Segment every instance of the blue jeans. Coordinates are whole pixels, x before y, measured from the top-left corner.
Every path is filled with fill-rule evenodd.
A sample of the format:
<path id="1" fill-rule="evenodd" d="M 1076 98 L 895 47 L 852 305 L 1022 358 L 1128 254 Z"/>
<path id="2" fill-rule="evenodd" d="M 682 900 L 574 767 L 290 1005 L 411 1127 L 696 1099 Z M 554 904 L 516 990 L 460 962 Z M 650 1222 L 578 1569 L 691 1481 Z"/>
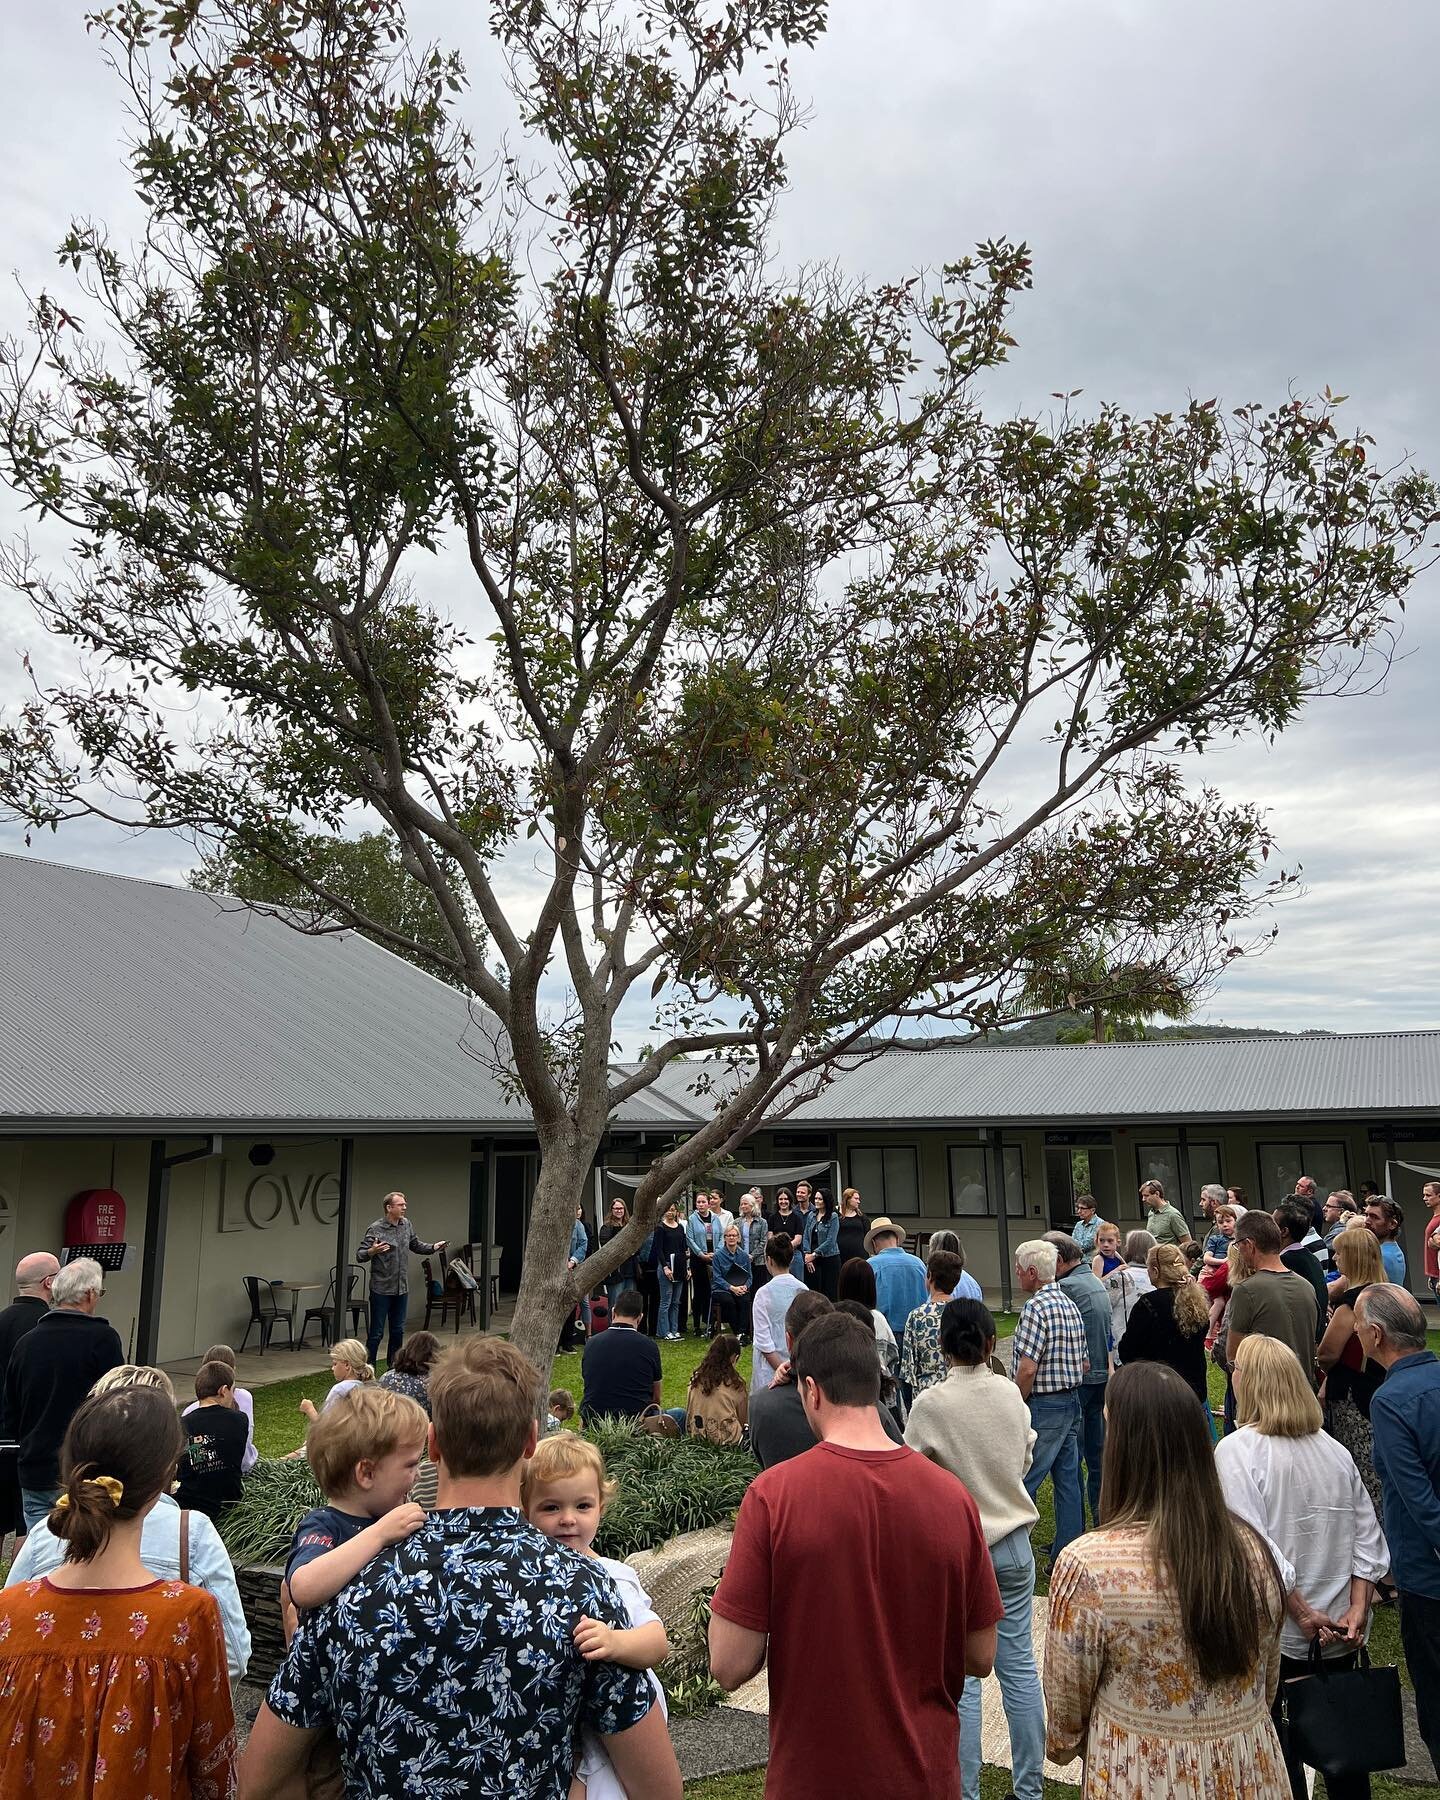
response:
<path id="1" fill-rule="evenodd" d="M 610 1304 L 612 1315 L 615 1304 L 619 1297 L 626 1292 L 638 1290 L 638 1283 L 633 1277 L 614 1277 L 604 1284 L 607 1298 Z"/>
<path id="2" fill-rule="evenodd" d="M 1047 1476 L 1051 1478 L 1054 1497 L 1055 1531 L 1053 1554 L 1057 1556 L 1067 1544 L 1084 1533 L 1085 1525 L 1080 1473 L 1081 1408 L 1078 1388 L 1057 1394 L 1031 1395 L 1029 1405 L 1031 1423 L 1037 1434 L 1031 1467 L 1024 1480 L 1026 1491 L 1034 1499 Z"/>
<path id="3" fill-rule="evenodd" d="M 677 1335 L 679 1331 L 679 1303 L 683 1282 L 673 1281 L 662 1269 L 659 1273 L 660 1301 L 657 1336 L 663 1338 Z"/>
<path id="4" fill-rule="evenodd" d="M 1017 1800 L 1042 1800 L 1042 1775 L 1046 1738 L 1046 1715 L 1032 1644 L 1032 1611 L 1036 1569 L 1027 1526 L 999 1541 L 990 1552 L 1005 1613 L 998 1624 L 994 1675 L 999 1679 L 1011 1747 L 1012 1767 L 1011 1788 Z M 967 1677 L 959 1705 L 962 1800 L 978 1800 L 980 1792 L 982 1703 L 980 1678 Z"/>
<path id="5" fill-rule="evenodd" d="M 21 1495 L 23 1517 L 27 1533 L 43 1526 L 59 1495 L 60 1489 L 34 1490 L 21 1488 Z"/>
<path id="6" fill-rule="evenodd" d="M 408 1293 L 388 1295 L 371 1292 L 370 1299 L 370 1319 L 367 1343 L 367 1361 L 372 1364 L 377 1360 L 377 1351 L 388 1322 L 388 1338 L 387 1361 L 392 1363 L 400 1347 L 404 1334 L 408 1304 Z"/>
<path id="7" fill-rule="evenodd" d="M 1083 1383 L 1079 1391 L 1081 1412 L 1081 1449 L 1085 1466 L 1085 1482 L 1092 1527 L 1100 1525 L 1100 1490 L 1105 1432 L 1104 1409 L 1107 1386 L 1105 1381 Z"/>

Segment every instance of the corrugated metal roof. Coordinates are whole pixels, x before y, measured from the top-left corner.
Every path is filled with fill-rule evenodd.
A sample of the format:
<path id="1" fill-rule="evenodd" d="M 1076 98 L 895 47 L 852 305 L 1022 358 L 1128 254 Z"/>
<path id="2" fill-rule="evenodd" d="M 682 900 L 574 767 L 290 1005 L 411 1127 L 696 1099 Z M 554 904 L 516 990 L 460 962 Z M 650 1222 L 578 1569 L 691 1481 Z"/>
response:
<path id="1" fill-rule="evenodd" d="M 309 936 L 234 899 L 0 853 L 0 1130 L 171 1124 L 527 1131 L 529 1110 L 509 1097 L 491 1068 L 490 1017 L 462 995 L 351 931 Z M 819 1127 L 907 1124 L 1102 1124 L 1154 1120 L 1440 1115 L 1440 1031 L 1293 1039 L 1164 1040 L 1135 1044 L 891 1051 L 843 1069 L 823 1092 L 788 1115 L 786 1124 Z M 719 1066 L 675 1063 L 618 1111 L 614 1125 L 685 1131 L 713 1112 L 715 1096 L 691 1091 L 697 1079 L 727 1080 Z"/>
<path id="2" fill-rule="evenodd" d="M 981 1046 L 924 1051 L 892 1051 L 842 1071 L 824 1091 L 789 1115 L 794 1123 L 834 1126 L 875 1122 L 995 1124 L 1120 1123 L 1150 1119 L 1256 1119 L 1284 1116 L 1391 1116 L 1440 1114 L 1440 1031 L 1322 1037 L 1166 1040 L 1122 1044 L 1021 1047 Z"/>
<path id="3" fill-rule="evenodd" d="M 0 857 L 0 1123 L 97 1122 L 323 1124 L 526 1128 L 529 1112 L 512 1102 L 485 1063 L 487 1015 L 457 992 L 351 931 L 311 936 L 229 898 L 5 854 Z"/>

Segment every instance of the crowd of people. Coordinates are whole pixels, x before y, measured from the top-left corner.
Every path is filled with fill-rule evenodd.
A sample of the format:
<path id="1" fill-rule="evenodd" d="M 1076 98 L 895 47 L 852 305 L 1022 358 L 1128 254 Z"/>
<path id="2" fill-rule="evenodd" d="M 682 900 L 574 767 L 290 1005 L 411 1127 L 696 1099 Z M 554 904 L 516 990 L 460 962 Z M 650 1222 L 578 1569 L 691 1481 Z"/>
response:
<path id="1" fill-rule="evenodd" d="M 611 1314 L 622 1294 L 634 1291 L 642 1296 L 641 1329 L 658 1341 L 678 1341 L 688 1331 L 703 1337 L 725 1328 L 745 1342 L 753 1335 L 760 1292 L 777 1275 L 786 1275 L 835 1302 L 839 1297 L 840 1273 L 845 1262 L 870 1256 L 877 1227 L 890 1222 L 867 1217 L 858 1190 L 846 1187 L 837 1204 L 830 1190 L 801 1178 L 792 1188 L 781 1185 L 768 1203 L 758 1187 L 745 1191 L 732 1214 L 720 1190 L 700 1190 L 683 1220 L 677 1204 L 671 1204 L 634 1253 L 624 1259 L 603 1284 Z M 627 1228 L 631 1215 L 626 1200 L 612 1199 L 596 1240 L 602 1248 Z M 589 1254 L 592 1240 L 578 1208 L 569 1261 L 573 1268 Z M 778 1271 L 771 1262 L 771 1248 L 783 1238 L 790 1254 Z"/>
<path id="2" fill-rule="evenodd" d="M 1307 1755 L 1286 1703 L 1287 1684 L 1360 1668 L 1376 1602 L 1395 1600 L 1428 1754 L 1440 1755 L 1440 1361 L 1427 1349 L 1423 1309 L 1392 1273 L 1397 1208 L 1298 1190 L 1270 1213 L 1230 1189 L 1203 1190 L 1204 1237 L 1149 1183 L 1146 1231 L 1122 1234 L 1083 1201 L 1072 1229 L 1019 1244 L 1013 1259 L 1023 1302 L 1007 1361 L 957 1239 L 937 1232 L 922 1263 L 895 1222 L 810 1192 L 730 1221 L 709 1196 L 701 1224 L 710 1341 L 681 1408 L 663 1408 L 664 1368 L 639 1280 L 617 1283 L 609 1326 L 587 1338 L 581 1414 L 618 1413 L 752 1452 L 758 1465 L 711 1608 L 710 1670 L 725 1689 L 768 1670 L 771 1744 L 767 1792 L 804 1797 L 885 1788 L 899 1797 L 979 1795 L 981 1683 L 995 1674 L 1009 1731 L 1015 1800 L 1041 1800 L 1043 1761 L 1083 1761 L 1084 1795 L 1303 1797 Z M 0 1613 L 0 1800 L 37 1791 L 85 1794 L 516 1792 L 565 1800 L 675 1800 L 681 1785 L 656 1672 L 670 1645 L 636 1572 L 593 1551 L 613 1487 L 595 1444 L 562 1426 L 574 1403 L 503 1339 L 404 1337 L 380 1380 L 360 1341 L 334 1345 L 330 1393 L 307 1413 L 304 1452 L 324 1499 L 296 1527 L 281 1588 L 289 1648 L 240 1756 L 230 1687 L 251 1651 L 232 1567 L 212 1522 L 254 1461 L 254 1409 L 226 1345 L 210 1347 L 184 1413 L 163 1370 L 126 1365 L 102 1315 L 103 1272 L 41 1255 L 20 1262 L 15 1303 L 0 1313 L 0 1435 L 20 1446 L 5 1522 L 21 1530 Z M 1332 1800 L 1369 1795 L 1362 1718 L 1353 1752 L 1320 1767 Z M 843 1645 L 864 1651 L 865 1707 L 815 1677 Z M 1044 1565 L 1051 1609 L 1042 1668 L 1033 1654 L 1034 1595 Z M 1440 1183 L 1427 1186 L 1426 1273 L 1440 1249 Z M 1225 1370 L 1223 1430 L 1210 1408 L 1209 1365 Z M 1053 1491 L 1053 1537 L 1034 1543 L 1044 1483 Z M 764 1281 L 754 1281 L 751 1224 L 763 1231 Z M 742 1319 L 753 1333 L 751 1381 L 740 1370 Z M 695 1212 L 678 1228 L 691 1254 Z"/>

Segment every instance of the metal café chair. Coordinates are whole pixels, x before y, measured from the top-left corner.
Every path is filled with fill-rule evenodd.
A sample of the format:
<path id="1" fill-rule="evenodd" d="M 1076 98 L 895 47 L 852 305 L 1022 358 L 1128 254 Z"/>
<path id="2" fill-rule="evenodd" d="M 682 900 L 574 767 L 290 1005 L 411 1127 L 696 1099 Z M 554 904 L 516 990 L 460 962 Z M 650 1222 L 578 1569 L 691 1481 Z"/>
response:
<path id="1" fill-rule="evenodd" d="M 293 1350 L 294 1346 L 293 1322 L 289 1313 L 280 1307 L 269 1279 L 251 1275 L 241 1278 L 252 1310 L 240 1348 L 241 1354 L 246 1349 L 250 1330 L 258 1326 L 261 1334 L 260 1350 L 262 1354 L 267 1349 L 276 1326 L 283 1324 Z"/>

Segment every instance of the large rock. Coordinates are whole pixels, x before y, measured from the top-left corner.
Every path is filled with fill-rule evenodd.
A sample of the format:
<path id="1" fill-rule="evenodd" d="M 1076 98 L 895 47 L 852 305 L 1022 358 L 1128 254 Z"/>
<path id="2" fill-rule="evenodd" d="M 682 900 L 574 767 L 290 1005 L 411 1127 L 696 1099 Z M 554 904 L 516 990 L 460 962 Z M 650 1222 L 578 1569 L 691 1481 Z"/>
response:
<path id="1" fill-rule="evenodd" d="M 637 1552 L 626 1560 L 639 1576 L 672 1641 L 689 1625 L 691 1599 L 698 1590 L 711 1586 L 723 1571 L 733 1540 L 729 1527 L 713 1527 L 683 1534 L 655 1549 Z"/>

